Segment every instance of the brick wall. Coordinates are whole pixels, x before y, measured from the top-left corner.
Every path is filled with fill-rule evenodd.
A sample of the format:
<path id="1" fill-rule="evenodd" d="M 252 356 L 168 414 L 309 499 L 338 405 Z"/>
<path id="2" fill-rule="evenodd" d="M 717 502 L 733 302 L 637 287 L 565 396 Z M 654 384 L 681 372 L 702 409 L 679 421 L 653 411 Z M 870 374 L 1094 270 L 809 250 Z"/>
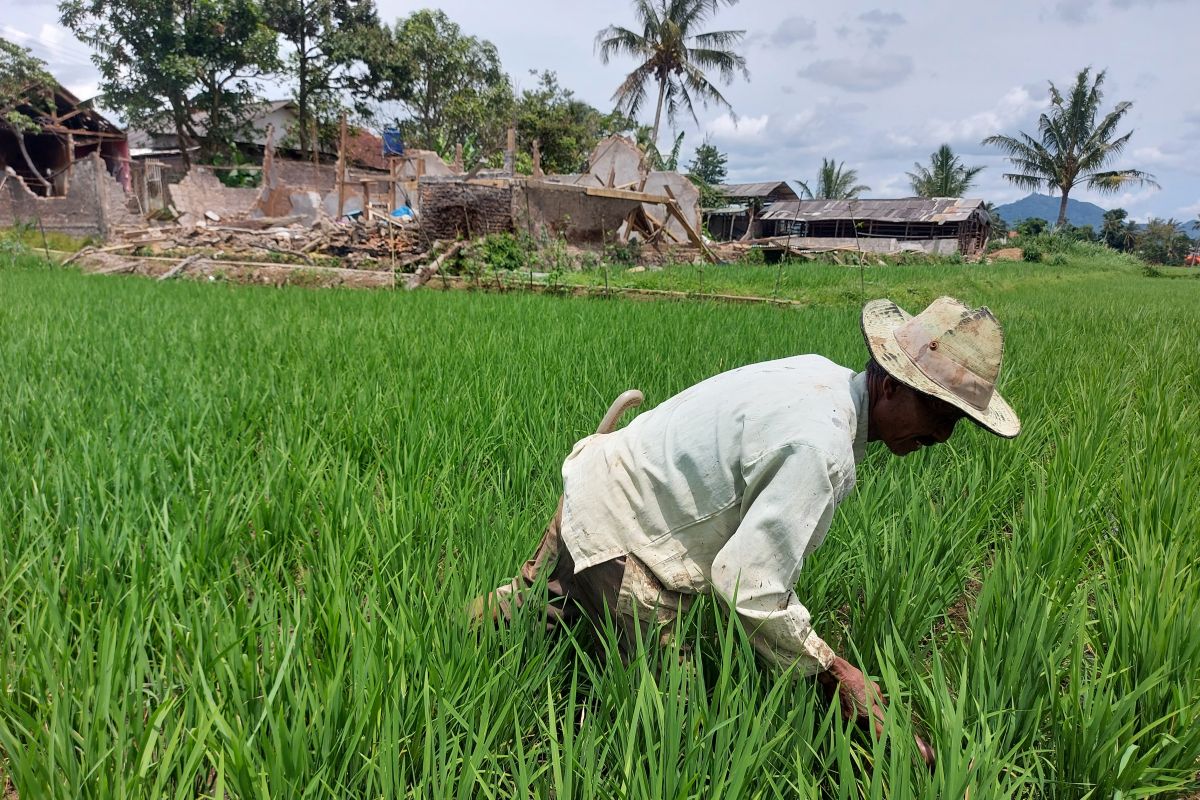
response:
<path id="1" fill-rule="evenodd" d="M 513 228 L 512 185 L 493 185 L 468 182 L 456 178 L 447 180 L 421 179 L 419 187 L 422 232 L 431 240 L 479 237 L 490 233 L 511 232 Z"/>
<path id="2" fill-rule="evenodd" d="M 108 172 L 102 160 L 97 157 L 83 159 L 75 164 L 71 171 L 67 196 L 44 198 L 33 194 L 18 177 L 8 176 L 0 192 L 0 226 L 7 227 L 20 222 L 39 222 L 47 229 L 79 236 L 107 237 L 114 227 L 140 224 L 140 217 L 128 210 L 126 196 L 122 188 Z"/>
<path id="3" fill-rule="evenodd" d="M 203 218 L 206 211 L 212 211 L 223 219 L 245 217 L 255 205 L 259 192 L 258 188 L 235 188 L 226 186 L 209 170 L 195 165 L 185 178 L 177 184 L 168 186 L 172 204 L 186 222 L 195 222 Z"/>

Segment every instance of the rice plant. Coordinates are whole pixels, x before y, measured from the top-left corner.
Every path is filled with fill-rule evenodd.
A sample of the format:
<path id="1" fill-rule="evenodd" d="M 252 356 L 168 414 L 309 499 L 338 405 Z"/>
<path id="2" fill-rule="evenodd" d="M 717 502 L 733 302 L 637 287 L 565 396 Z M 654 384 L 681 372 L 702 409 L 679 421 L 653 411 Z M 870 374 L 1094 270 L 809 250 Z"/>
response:
<path id="1" fill-rule="evenodd" d="M 863 363 L 856 275 L 821 267 L 824 299 L 805 310 L 514 295 L 320 292 L 87 277 L 25 261 L 0 269 L 0 785 L 24 797 L 814 798 L 1183 796 L 1200 790 L 1200 458 L 1200 372 L 1192 282 L 1143 280 L 1131 269 L 1082 270 L 1059 283 L 1040 271 L 1027 284 L 1007 268 L 995 286 L 981 270 L 964 285 L 960 267 L 921 267 L 918 294 L 936 293 L 941 279 L 971 303 L 992 305 L 1009 332 L 1004 389 L 1027 423 L 1023 437 L 1006 443 L 964 424 L 948 445 L 900 461 L 873 451 L 822 548 L 807 561 L 797 588 L 825 637 L 880 681 L 891 700 L 882 738 L 842 722 L 811 681 L 761 668 L 742 629 L 714 602 L 696 602 L 681 629 L 690 652 L 647 645 L 622 661 L 611 631 L 548 639 L 532 610 L 509 628 L 472 630 L 462 612 L 470 598 L 508 577 L 536 543 L 559 493 L 560 461 L 622 389 L 642 388 L 651 405 L 713 373 L 755 360 L 816 351 L 855 368 Z M 873 292 L 917 309 L 907 272 L 875 273 Z M 935 746 L 937 767 L 926 770 L 912 743 L 918 732 Z"/>

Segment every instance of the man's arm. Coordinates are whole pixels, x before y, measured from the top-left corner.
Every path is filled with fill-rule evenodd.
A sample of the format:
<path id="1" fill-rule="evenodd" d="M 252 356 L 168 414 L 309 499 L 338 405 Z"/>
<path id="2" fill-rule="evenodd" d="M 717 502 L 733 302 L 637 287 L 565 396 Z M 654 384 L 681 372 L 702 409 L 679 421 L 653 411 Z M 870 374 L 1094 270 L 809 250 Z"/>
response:
<path id="1" fill-rule="evenodd" d="M 735 609 L 747 627 L 756 650 L 781 667 L 795 664 L 804 674 L 815 675 L 832 700 L 836 695 L 843 717 L 871 725 L 878 736 L 882 731 L 884 698 L 877 684 L 867 679 L 859 669 L 834 653 L 812 629 L 810 612 L 795 597 L 793 587 L 810 544 L 822 541 L 841 495 L 843 473 L 833 458 L 819 449 L 795 443 L 766 453 L 742 469 L 746 484 L 742 505 L 742 522 L 717 556 L 712 567 L 712 587 Z M 934 764 L 933 750 L 918 736 L 915 745 L 928 765 Z"/>
<path id="2" fill-rule="evenodd" d="M 833 458 L 820 449 L 797 443 L 767 451 L 743 467 L 742 522 L 712 562 L 711 579 L 714 590 L 738 613 L 751 636 L 755 648 L 768 659 L 782 666 L 795 665 L 808 676 L 829 669 L 836 656 L 812 629 L 810 613 L 795 596 L 793 588 L 810 543 L 821 541 L 829 526 L 837 501 L 836 488 L 843 478 Z"/>

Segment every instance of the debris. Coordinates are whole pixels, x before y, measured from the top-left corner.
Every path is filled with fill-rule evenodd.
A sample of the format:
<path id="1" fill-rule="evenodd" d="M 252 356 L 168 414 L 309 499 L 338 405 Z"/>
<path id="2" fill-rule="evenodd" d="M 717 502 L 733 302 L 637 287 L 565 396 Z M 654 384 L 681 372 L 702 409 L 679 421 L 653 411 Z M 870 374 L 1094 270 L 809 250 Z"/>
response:
<path id="1" fill-rule="evenodd" d="M 466 242 L 460 240 L 451 245 L 447 250 L 431 262 L 418 268 L 408 280 L 406 288 L 413 289 L 425 284 L 436 273 L 447 260 L 455 255 L 462 249 Z"/>
<path id="2" fill-rule="evenodd" d="M 173 278 L 185 271 L 194 264 L 204 260 L 204 256 L 200 255 L 193 255 L 183 260 L 158 278 L 162 282 Z"/>

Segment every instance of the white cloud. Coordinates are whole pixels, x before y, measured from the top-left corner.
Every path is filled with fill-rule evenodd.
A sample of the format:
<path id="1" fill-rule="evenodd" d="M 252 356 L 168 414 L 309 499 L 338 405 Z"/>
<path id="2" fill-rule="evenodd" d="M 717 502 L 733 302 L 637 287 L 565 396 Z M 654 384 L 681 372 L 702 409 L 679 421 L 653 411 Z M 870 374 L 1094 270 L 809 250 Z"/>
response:
<path id="1" fill-rule="evenodd" d="M 815 21 L 806 17 L 792 16 L 783 19 L 771 33 L 760 38 L 773 47 L 785 48 L 800 42 L 811 41 L 816 38 L 817 30 Z"/>
<path id="2" fill-rule="evenodd" d="M 906 23 L 905 17 L 900 13 L 893 11 L 886 12 L 878 8 L 874 8 L 859 15 L 858 19 L 863 22 L 874 25 L 902 25 Z"/>
<path id="3" fill-rule="evenodd" d="M 1194 221 L 1200 214 L 1200 199 L 1195 203 L 1177 208 L 1176 217 L 1177 218 L 1189 221 Z"/>
<path id="4" fill-rule="evenodd" d="M 913 60 L 910 56 L 899 54 L 882 54 L 870 53 L 857 58 L 843 58 L 819 60 L 798 71 L 798 76 L 853 92 L 873 92 L 898 86 L 912 74 L 914 67 Z"/>
<path id="5" fill-rule="evenodd" d="M 1062 21 L 1075 24 L 1090 22 L 1095 19 L 1094 8 L 1095 0 L 1059 0 L 1054 5 L 1052 11 L 1053 16 Z"/>
<path id="6" fill-rule="evenodd" d="M 1048 104 L 1048 100 L 1034 97 L 1026 87 L 1015 87 L 1006 92 L 992 108 L 972 114 L 960 120 L 932 120 L 926 129 L 931 139 L 953 143 L 971 142 L 976 143 L 988 136 L 1004 133 L 1007 129 Z"/>
<path id="7" fill-rule="evenodd" d="M 706 130 L 706 135 L 711 136 L 714 140 L 722 142 L 738 142 L 758 139 L 766 129 L 770 119 L 770 114 L 764 114 L 760 116 L 741 117 L 736 120 L 727 113 L 716 118 L 709 123 Z"/>

